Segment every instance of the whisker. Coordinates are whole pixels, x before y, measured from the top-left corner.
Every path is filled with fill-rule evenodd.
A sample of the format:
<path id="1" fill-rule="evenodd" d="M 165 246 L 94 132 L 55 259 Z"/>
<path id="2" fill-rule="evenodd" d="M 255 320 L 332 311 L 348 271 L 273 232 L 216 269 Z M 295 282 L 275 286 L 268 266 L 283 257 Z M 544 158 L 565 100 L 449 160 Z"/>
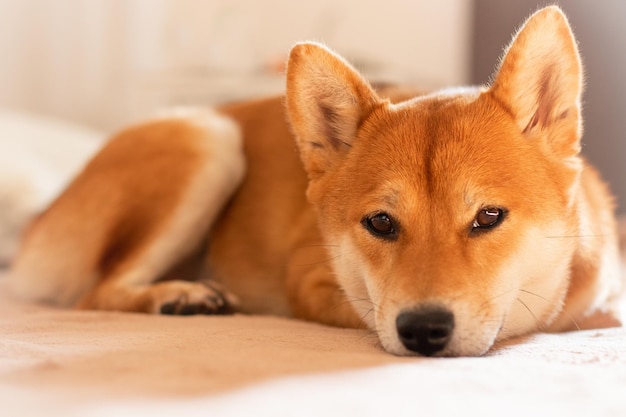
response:
<path id="1" fill-rule="evenodd" d="M 351 304 L 354 302 L 368 302 L 371 306 L 366 312 L 359 317 L 359 329 L 363 329 L 370 330 L 366 323 L 365 318 L 371 313 L 376 311 L 377 306 L 368 298 L 349 296 L 342 288 L 337 288 L 336 291 L 342 295 L 344 299 L 344 301 L 335 304 L 334 307 L 336 309 L 343 305 L 347 304 Z"/>
<path id="2" fill-rule="evenodd" d="M 322 243 L 318 244 L 312 244 L 297 246 L 296 249 L 301 250 L 303 254 L 307 254 L 306 250 L 309 249 L 313 250 L 317 248 L 327 248 L 328 250 L 323 253 L 318 253 L 317 256 L 309 256 L 312 258 L 317 258 L 320 260 L 308 262 L 302 262 L 292 261 L 287 263 L 297 267 L 312 266 L 327 263 L 341 257 L 341 253 L 331 250 L 339 247 L 339 245 L 330 245 Z M 311 252 L 311 254 L 315 254 L 318 252 Z M 321 260 L 320 257 L 324 257 Z M 307 255 L 302 255 L 302 257 Z"/>
<path id="3" fill-rule="evenodd" d="M 309 262 L 303 263 L 294 263 L 288 262 L 289 265 L 298 266 L 296 267 L 305 266 L 310 266 L 322 264 L 327 263 L 340 257 L 340 254 L 337 254 L 337 255 L 316 261 Z"/>
<path id="4" fill-rule="evenodd" d="M 554 238 L 596 238 L 607 237 L 607 235 L 603 234 L 599 234 L 601 235 L 566 235 L 558 236 L 560 235 L 550 236 L 545 236 L 543 237 L 551 239 Z"/>
<path id="5" fill-rule="evenodd" d="M 517 289 L 514 288 L 510 289 L 501 293 L 500 294 L 485 300 L 483 302 L 480 306 L 481 308 L 485 306 L 484 305 L 496 299 L 504 296 L 512 292 L 517 291 L 515 290 Z"/>
<path id="6" fill-rule="evenodd" d="M 490 298 L 484 301 L 481 305 L 481 307 L 490 302 L 498 298 L 506 295 L 514 291 L 518 291 L 521 293 L 529 294 L 542 300 L 549 304 L 552 304 L 552 301 L 540 295 L 527 290 L 514 288 L 506 291 L 500 294 Z M 545 331 L 545 326 L 540 324 L 539 320 L 536 317 L 528 305 L 518 298 L 516 298 L 529 312 L 533 317 L 538 326 L 541 331 Z M 563 309 L 561 312 L 574 326 L 578 330 L 580 330 L 580 326 L 574 318 L 567 310 Z"/>
<path id="7" fill-rule="evenodd" d="M 373 312 L 375 312 L 375 307 L 372 303 L 372 307 L 364 314 L 360 317 L 360 326 L 359 328 L 369 329 L 369 326 L 367 326 L 366 321 L 366 317 Z"/>
<path id="8" fill-rule="evenodd" d="M 320 247 L 325 247 L 334 248 L 339 247 L 339 245 L 323 244 L 308 244 L 310 245 L 305 245 L 297 246 L 296 249 L 317 248 Z"/>
<path id="9" fill-rule="evenodd" d="M 539 330 L 543 331 L 544 330 L 544 326 L 542 324 L 537 318 L 533 312 L 527 304 L 523 302 L 520 298 L 516 298 L 516 300 L 522 304 L 528 311 L 534 320 Z"/>
<path id="10" fill-rule="evenodd" d="M 570 320 L 577 330 L 581 330 L 581 329 L 577 322 L 574 318 L 567 310 L 563 309 L 561 312 Z M 527 294 L 532 295 L 548 303 L 551 303 L 551 301 L 544 297 L 538 294 L 522 289 L 520 289 L 520 292 L 523 292 Z"/>
<path id="11" fill-rule="evenodd" d="M 344 293 L 345 302 L 344 300 L 343 302 L 336 304 L 339 305 L 350 304 L 354 302 L 368 302 L 372 304 L 373 306 L 373 303 L 371 303 L 371 300 L 364 298 L 358 298 L 356 297 L 350 298 Z"/>

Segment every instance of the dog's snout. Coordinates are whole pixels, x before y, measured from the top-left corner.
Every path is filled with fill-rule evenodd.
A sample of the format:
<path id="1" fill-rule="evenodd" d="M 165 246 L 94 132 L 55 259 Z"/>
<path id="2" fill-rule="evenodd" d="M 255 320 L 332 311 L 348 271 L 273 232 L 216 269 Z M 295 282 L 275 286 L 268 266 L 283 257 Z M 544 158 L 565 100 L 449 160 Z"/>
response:
<path id="1" fill-rule="evenodd" d="M 430 356 L 444 349 L 451 338 L 454 328 L 454 315 L 449 311 L 440 307 L 429 307 L 416 310 L 405 311 L 399 314 L 396 319 L 396 326 L 399 338 L 405 347 L 410 350 L 426 356 Z"/>

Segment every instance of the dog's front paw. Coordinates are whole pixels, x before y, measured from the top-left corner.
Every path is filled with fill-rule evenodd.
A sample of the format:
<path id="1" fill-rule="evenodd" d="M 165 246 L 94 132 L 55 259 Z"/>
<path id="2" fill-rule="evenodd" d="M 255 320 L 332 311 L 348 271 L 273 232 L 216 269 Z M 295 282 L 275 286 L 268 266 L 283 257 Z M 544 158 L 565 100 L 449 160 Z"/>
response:
<path id="1" fill-rule="evenodd" d="M 191 282 L 181 281 L 170 281 L 157 284 L 158 288 L 154 295 L 153 301 L 153 312 L 158 314 L 177 315 L 216 314 L 216 315 L 231 314 L 235 312 L 238 303 L 236 297 L 224 289 L 219 283 L 212 281 Z"/>

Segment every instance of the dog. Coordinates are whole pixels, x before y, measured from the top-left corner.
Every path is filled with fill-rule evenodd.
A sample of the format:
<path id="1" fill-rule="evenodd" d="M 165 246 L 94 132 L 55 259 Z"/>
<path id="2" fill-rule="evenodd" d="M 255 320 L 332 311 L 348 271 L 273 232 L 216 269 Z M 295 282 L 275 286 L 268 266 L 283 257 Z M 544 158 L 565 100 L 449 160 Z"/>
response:
<path id="1" fill-rule="evenodd" d="M 555 5 L 535 12 L 525 23 L 506 50 L 490 86 L 450 89 L 414 97 L 400 91 L 377 91 L 345 60 L 321 44 L 307 42 L 294 45 L 287 63 L 285 96 L 223 106 L 216 109 L 182 109 L 127 129 L 112 138 L 26 232 L 8 280 L 18 296 L 78 308 L 169 314 L 222 314 L 234 312 L 283 315 L 337 326 L 369 328 L 376 332 L 383 348 L 394 355 L 477 356 L 485 354 L 498 341 L 539 331 L 558 331 L 620 324 L 616 306 L 621 289 L 613 200 L 598 174 L 580 155 L 582 72 L 577 45 L 564 14 Z"/>
<path id="2" fill-rule="evenodd" d="M 52 118 L 21 112 L 0 109 L 0 187 L 0 270 L 8 266 L 17 252 L 20 235 L 30 219 L 50 204 L 71 178 L 77 174 L 84 163 L 97 151 L 106 136 L 98 131 Z"/>

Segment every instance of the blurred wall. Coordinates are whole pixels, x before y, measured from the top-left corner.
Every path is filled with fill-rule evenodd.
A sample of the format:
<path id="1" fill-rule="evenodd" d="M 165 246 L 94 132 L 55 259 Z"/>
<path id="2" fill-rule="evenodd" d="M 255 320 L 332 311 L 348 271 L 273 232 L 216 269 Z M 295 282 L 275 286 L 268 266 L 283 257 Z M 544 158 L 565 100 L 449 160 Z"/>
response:
<path id="1" fill-rule="evenodd" d="M 180 104 L 208 104 L 280 92 L 283 88 L 282 65 L 290 46 L 298 40 L 310 39 L 326 42 L 356 64 L 366 75 L 379 80 L 410 82 L 427 88 L 468 83 L 485 83 L 492 72 L 503 47 L 510 39 L 512 32 L 543 0 L 502 1 L 498 0 L 341 0 L 263 0 L 0 0 L 0 107 L 46 114 L 110 131 L 165 106 Z M 626 108 L 626 46 L 624 40 L 626 3 L 621 0 L 569 0 L 560 2 L 569 16 L 579 40 L 587 73 L 587 87 L 584 104 L 585 127 L 584 152 L 602 171 L 620 197 L 620 210 L 626 213 L 626 165 L 622 161 L 626 155 L 626 118 L 623 114 Z"/>
<path id="2" fill-rule="evenodd" d="M 289 47 L 297 41 L 311 39 L 325 42 L 348 58 L 368 75 L 378 79 L 413 82 L 430 88 L 468 82 L 471 2 L 467 0 L 385 0 L 317 0 L 313 1 L 277 0 L 0 0 L 0 106 L 48 114 L 106 129 L 112 129 L 167 105 L 212 103 L 279 92 L 284 88 L 280 71 Z"/>
<path id="3" fill-rule="evenodd" d="M 626 213 L 626 28 L 626 2 L 622 0 L 564 0 L 550 2 L 560 5 L 568 16 L 580 48 L 586 75 L 586 87 L 583 99 L 584 132 L 583 143 L 583 153 L 602 173 L 618 197 L 619 212 Z M 512 33 L 531 13 L 547 2 L 536 0 L 517 0 L 513 2 L 497 0 L 475 0 L 474 31 L 472 67 L 472 82 L 485 84 L 493 71 L 504 46 L 510 41 Z"/>

